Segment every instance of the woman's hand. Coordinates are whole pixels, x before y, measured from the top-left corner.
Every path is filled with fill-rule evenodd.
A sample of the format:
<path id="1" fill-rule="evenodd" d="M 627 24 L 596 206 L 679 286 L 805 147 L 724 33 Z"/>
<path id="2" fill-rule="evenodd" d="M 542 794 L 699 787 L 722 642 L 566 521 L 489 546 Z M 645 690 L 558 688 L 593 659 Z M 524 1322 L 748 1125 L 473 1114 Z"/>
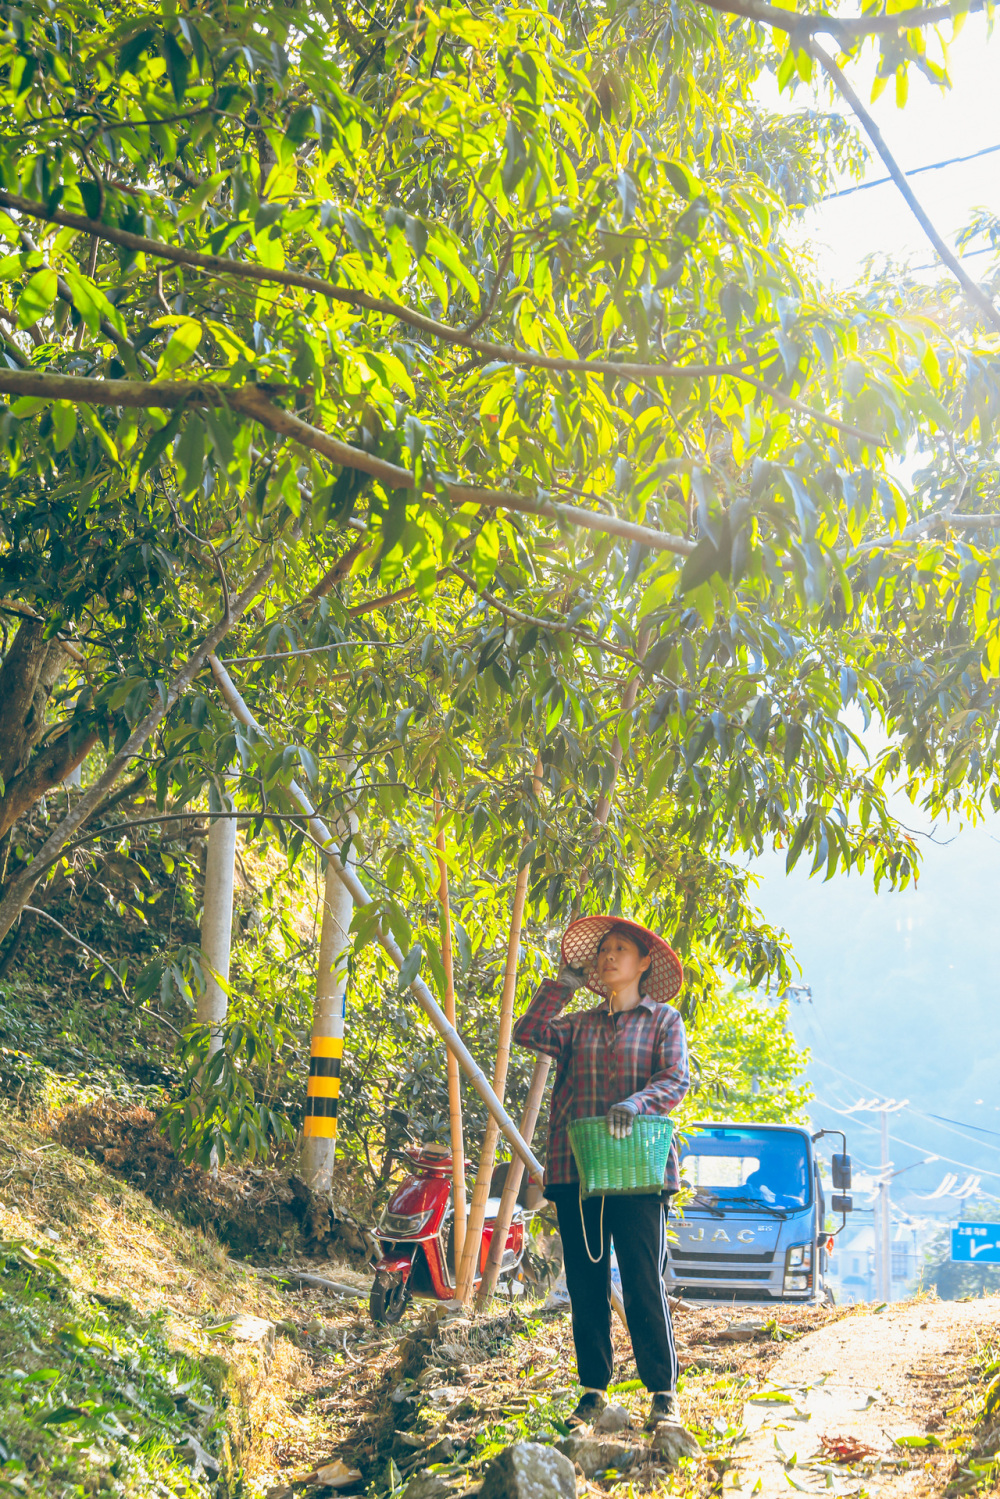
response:
<path id="1" fill-rule="evenodd" d="M 574 992 L 586 984 L 586 975 L 584 971 L 564 964 L 557 975 L 557 983 L 569 988 Z"/>
<path id="2" fill-rule="evenodd" d="M 622 1102 L 612 1106 L 607 1115 L 607 1121 L 609 1132 L 613 1138 L 620 1139 L 626 1138 L 631 1135 L 634 1119 L 638 1112 L 637 1106 L 630 1102 Z"/>

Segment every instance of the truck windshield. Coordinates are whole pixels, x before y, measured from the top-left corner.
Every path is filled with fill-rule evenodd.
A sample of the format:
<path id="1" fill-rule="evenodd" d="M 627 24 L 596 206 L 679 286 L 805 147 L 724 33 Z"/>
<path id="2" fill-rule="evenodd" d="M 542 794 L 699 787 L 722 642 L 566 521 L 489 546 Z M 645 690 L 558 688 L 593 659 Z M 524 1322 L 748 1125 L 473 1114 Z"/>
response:
<path id="1" fill-rule="evenodd" d="M 725 1211 L 728 1205 L 745 1210 L 756 1202 L 772 1209 L 794 1209 L 808 1206 L 810 1199 L 810 1177 L 806 1142 L 801 1133 L 792 1130 L 774 1129 L 757 1131 L 752 1128 L 711 1127 L 688 1138 L 681 1151 L 681 1177 L 684 1184 L 695 1190 L 696 1199 L 691 1206 Z"/>

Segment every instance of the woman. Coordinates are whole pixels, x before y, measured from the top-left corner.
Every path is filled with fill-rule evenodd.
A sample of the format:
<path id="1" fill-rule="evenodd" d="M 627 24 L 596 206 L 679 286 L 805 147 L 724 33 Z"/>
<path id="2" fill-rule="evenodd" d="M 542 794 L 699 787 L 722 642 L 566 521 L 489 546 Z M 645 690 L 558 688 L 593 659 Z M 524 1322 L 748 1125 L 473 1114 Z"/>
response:
<path id="1" fill-rule="evenodd" d="M 543 981 L 512 1034 L 519 1044 L 557 1059 L 551 1102 L 545 1194 L 556 1204 L 569 1295 L 579 1379 L 585 1389 L 571 1419 L 575 1425 L 593 1421 L 604 1408 L 612 1371 L 610 1245 L 613 1239 L 622 1281 L 623 1300 L 639 1376 L 653 1395 L 647 1428 L 677 1413 L 676 1388 L 678 1366 L 663 1273 L 667 1249 L 663 1202 L 679 1185 L 676 1150 L 672 1148 L 663 1193 L 605 1197 L 592 1197 L 581 1203 L 578 1173 L 569 1140 L 569 1123 L 578 1118 L 606 1115 L 609 1132 L 618 1139 L 630 1135 L 637 1114 L 668 1114 L 680 1103 L 690 1086 L 684 1024 L 677 1010 L 665 1003 L 679 992 L 683 977 L 680 961 L 667 943 L 634 922 L 606 916 L 579 919 L 568 927 L 562 942 L 563 966 L 557 978 Z M 605 999 L 598 1007 L 560 1016 L 576 989 L 585 985 Z"/>

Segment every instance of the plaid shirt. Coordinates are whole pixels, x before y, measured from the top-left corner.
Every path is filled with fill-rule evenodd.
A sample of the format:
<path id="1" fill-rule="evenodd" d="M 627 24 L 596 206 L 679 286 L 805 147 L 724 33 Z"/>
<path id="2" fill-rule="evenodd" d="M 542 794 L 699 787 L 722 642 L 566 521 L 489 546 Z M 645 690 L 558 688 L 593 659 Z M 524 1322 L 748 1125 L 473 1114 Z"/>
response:
<path id="1" fill-rule="evenodd" d="M 552 978 L 540 984 L 527 1010 L 515 1024 L 512 1038 L 519 1044 L 557 1060 L 551 1100 L 546 1184 L 575 1183 L 579 1178 L 569 1139 L 568 1126 L 575 1119 L 606 1114 L 615 1103 L 630 1102 L 642 1114 L 668 1115 L 685 1097 L 690 1084 L 685 1028 L 680 1014 L 672 1006 L 643 998 L 632 1010 L 611 1014 L 606 1002 L 597 1008 L 558 1015 L 572 996 L 572 989 Z M 672 1146 L 664 1187 L 673 1192 L 679 1187 L 676 1141 Z"/>

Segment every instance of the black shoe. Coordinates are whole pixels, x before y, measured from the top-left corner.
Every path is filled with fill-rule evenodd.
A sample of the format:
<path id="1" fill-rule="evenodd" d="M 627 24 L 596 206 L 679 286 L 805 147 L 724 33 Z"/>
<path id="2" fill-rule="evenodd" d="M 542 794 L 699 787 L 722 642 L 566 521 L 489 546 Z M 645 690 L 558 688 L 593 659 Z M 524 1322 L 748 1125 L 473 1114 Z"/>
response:
<path id="1" fill-rule="evenodd" d="M 567 1424 L 571 1426 L 589 1425 L 600 1416 L 607 1405 L 607 1398 L 603 1391 L 588 1391 L 583 1394 L 572 1414 L 568 1417 Z"/>
<path id="2" fill-rule="evenodd" d="M 678 1420 L 680 1416 L 679 1403 L 676 1393 L 671 1391 L 655 1393 L 652 1398 L 650 1410 L 644 1429 L 653 1432 L 660 1421 L 672 1419 Z"/>

